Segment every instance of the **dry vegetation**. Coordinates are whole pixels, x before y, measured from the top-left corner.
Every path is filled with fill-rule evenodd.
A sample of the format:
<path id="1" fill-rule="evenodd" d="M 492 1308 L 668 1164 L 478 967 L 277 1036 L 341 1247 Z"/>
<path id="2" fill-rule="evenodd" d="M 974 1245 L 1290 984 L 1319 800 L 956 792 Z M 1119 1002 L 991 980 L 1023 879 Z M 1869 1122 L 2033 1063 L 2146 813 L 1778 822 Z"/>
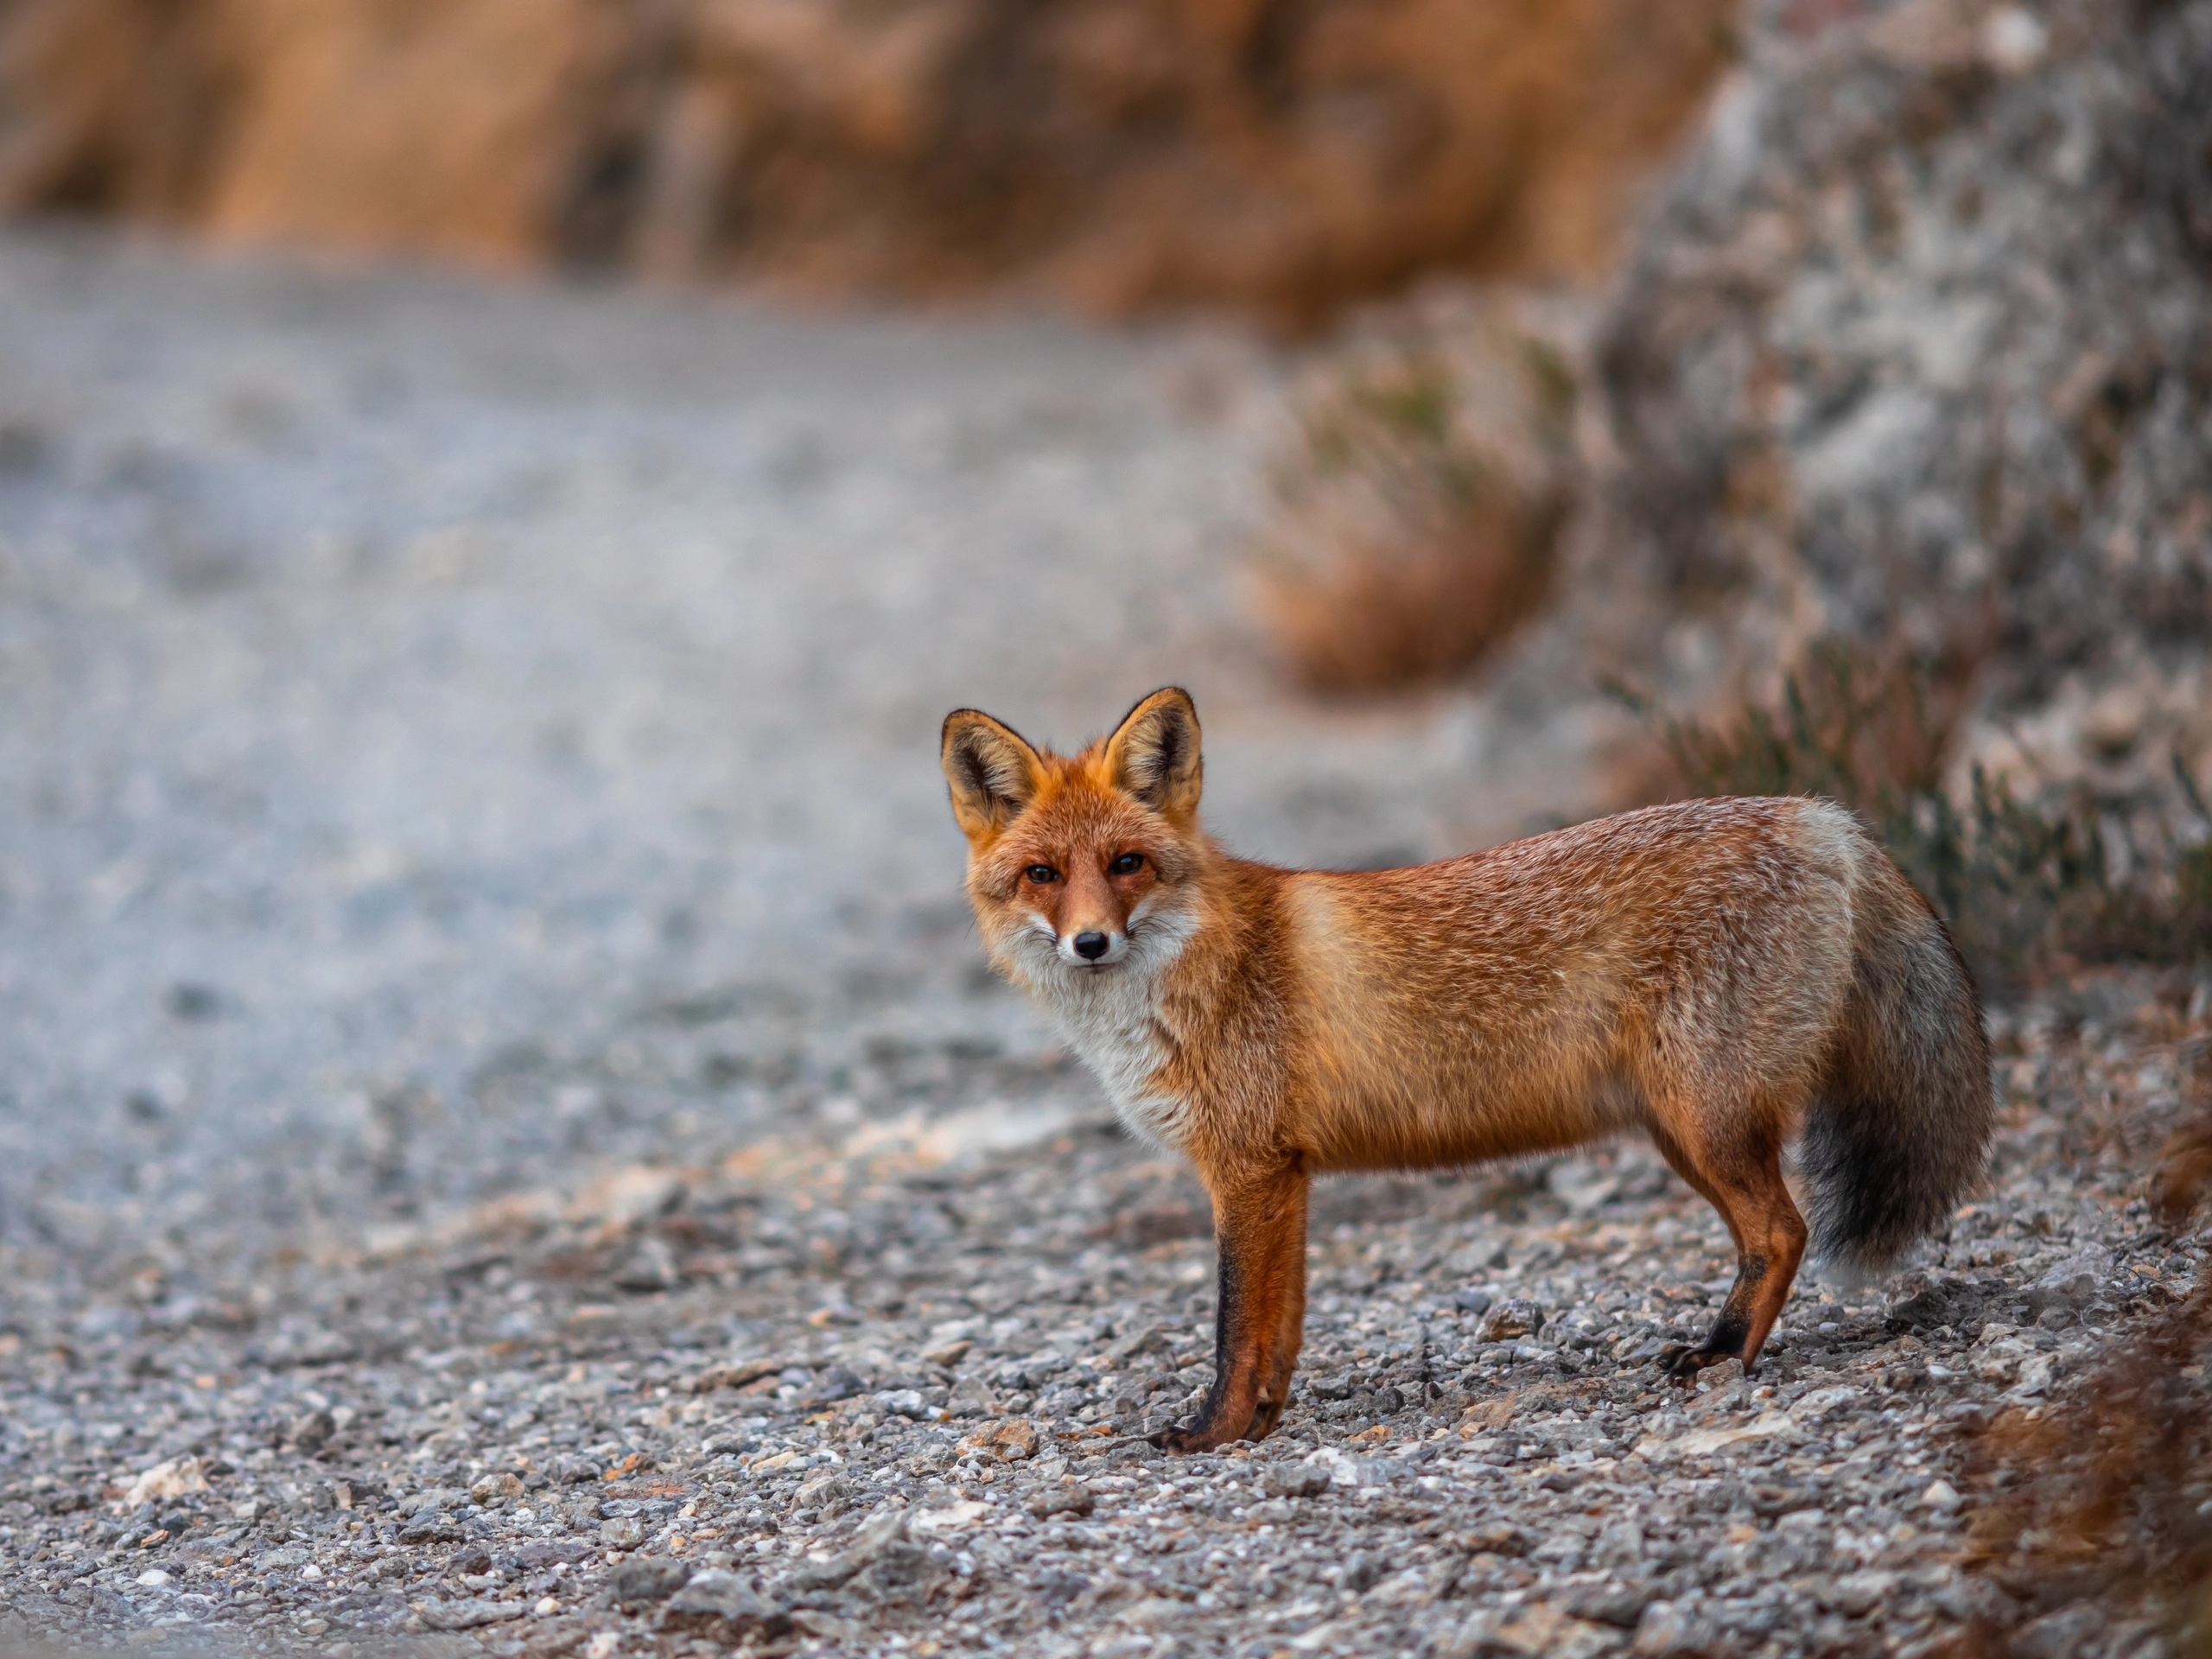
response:
<path id="1" fill-rule="evenodd" d="M 2212 1352 L 2212 1287 L 2201 1279 L 2120 1344 L 2106 1364 L 2078 1381 L 2053 1408 L 2002 1409 L 1967 1440 L 1963 1475 L 1987 1497 L 1969 1532 L 1967 1560 L 2031 1611 L 2075 1604 L 2120 1614 L 2149 1606 L 2172 1637 L 2171 1652 L 2194 1659 L 2212 1650 L 2212 1397 L 2204 1367 Z M 2181 1043 L 2193 1116 L 2168 1140 L 2152 1184 L 2152 1212 L 2160 1227 L 2182 1232 L 2212 1188 L 2212 1052 L 2200 1031 Z M 2026 1652 L 2004 1629 L 1983 1624 L 1961 1633 L 1953 1650 L 1964 1657 L 1999 1659 Z"/>
<path id="2" fill-rule="evenodd" d="M 2204 1389 L 2202 1366 L 2212 1338 L 2212 1299 L 2200 1287 L 2132 1338 L 2055 1413 L 2005 1413 L 1973 1442 L 1970 1466 L 1992 1496 L 1973 1528 L 1969 1557 L 2017 1599 L 2033 1606 L 2088 1597 L 2128 1605 L 2151 1599 L 2168 1605 L 2187 1654 L 2201 1654 L 2212 1638 L 2205 1591 L 2212 1588 L 2212 1526 L 2201 1510 L 2212 1490 L 2212 1399 Z M 2002 1655 L 2014 1650 L 2001 1630 L 1979 1628 L 1964 1634 L 1963 1652 Z"/>

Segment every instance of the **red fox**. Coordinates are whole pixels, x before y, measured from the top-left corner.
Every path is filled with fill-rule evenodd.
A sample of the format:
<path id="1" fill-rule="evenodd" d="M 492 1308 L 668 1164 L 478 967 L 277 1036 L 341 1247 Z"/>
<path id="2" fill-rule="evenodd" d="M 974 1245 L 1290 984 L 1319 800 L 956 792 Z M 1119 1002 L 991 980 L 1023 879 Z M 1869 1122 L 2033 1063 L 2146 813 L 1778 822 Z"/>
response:
<path id="1" fill-rule="evenodd" d="M 1189 695 L 1168 687 L 1137 703 L 1110 736 L 1070 757 L 1041 752 L 988 715 L 957 709 L 944 723 L 941 753 L 955 816 L 969 842 L 967 888 L 994 966 L 1053 1016 L 1134 1131 L 1190 1159 L 1212 1197 L 1219 1258 L 1216 1375 L 1197 1419 L 1153 1438 L 1169 1451 L 1192 1452 L 1269 1433 L 1282 1414 L 1302 1336 L 1308 1182 L 1319 1172 L 1435 1167 L 1555 1150 L 1639 1129 L 1725 1219 L 1738 1251 L 1737 1279 L 1704 1343 L 1666 1351 L 1657 1363 L 1678 1381 L 1731 1357 L 1753 1365 L 1807 1251 L 1853 1276 L 1878 1274 L 1916 1237 L 1941 1224 L 1983 1168 L 1995 1107 L 1982 1014 L 1970 975 L 1939 918 L 1846 810 L 1813 798 L 1720 798 L 1643 809 L 1420 868 L 1349 873 L 1285 869 L 1230 856 L 1200 828 L 1201 730 Z M 1810 1211 L 1810 1235 L 1782 1174 L 1791 1142 Z"/>

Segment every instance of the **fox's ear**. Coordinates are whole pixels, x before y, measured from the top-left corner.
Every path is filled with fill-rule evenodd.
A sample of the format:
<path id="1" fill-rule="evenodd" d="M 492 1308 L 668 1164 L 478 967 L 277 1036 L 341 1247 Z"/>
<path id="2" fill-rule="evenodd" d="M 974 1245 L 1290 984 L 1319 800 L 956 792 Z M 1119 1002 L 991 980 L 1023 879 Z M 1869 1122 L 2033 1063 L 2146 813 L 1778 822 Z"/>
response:
<path id="1" fill-rule="evenodd" d="M 1012 729 L 976 709 L 959 709 L 948 715 L 942 728 L 941 761 L 950 785 L 954 817 L 972 841 L 1005 829 L 1034 798 L 1042 766 L 1036 750 Z"/>
<path id="2" fill-rule="evenodd" d="M 1201 734 L 1194 706 L 1187 692 L 1171 686 L 1153 693 L 1133 708 L 1107 742 L 1103 756 L 1115 786 L 1170 817 L 1185 818 L 1197 810 L 1202 787 Z"/>

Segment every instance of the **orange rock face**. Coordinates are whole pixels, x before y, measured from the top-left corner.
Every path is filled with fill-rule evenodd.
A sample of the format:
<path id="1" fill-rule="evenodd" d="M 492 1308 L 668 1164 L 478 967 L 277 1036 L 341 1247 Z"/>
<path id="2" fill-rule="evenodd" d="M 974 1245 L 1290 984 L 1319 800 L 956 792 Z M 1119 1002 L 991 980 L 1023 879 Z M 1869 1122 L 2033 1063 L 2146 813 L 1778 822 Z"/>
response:
<path id="1" fill-rule="evenodd" d="M 20 212 L 65 207 L 157 216 L 241 238 L 513 264 L 586 260 L 681 276 L 768 275 L 818 292 L 916 294 L 1011 286 L 1113 311 L 1193 302 L 1238 303 L 1297 322 L 1438 267 L 1515 274 L 1586 271 L 1606 255 L 1627 190 L 1668 149 L 1726 56 L 1728 3 L 1570 0 L 1534 10 L 1514 0 L 22 0 L 0 21 L 0 206 Z"/>
<path id="2" fill-rule="evenodd" d="M 609 9 L 594 0 L 469 0 L 461 4 L 362 3 L 360 0 L 233 0 L 228 7 L 245 60 L 226 118 L 226 146 L 204 208 L 206 223 L 220 236 L 285 239 L 343 248 L 431 251 L 476 262 L 523 264 L 543 258 L 575 171 L 620 29 Z"/>

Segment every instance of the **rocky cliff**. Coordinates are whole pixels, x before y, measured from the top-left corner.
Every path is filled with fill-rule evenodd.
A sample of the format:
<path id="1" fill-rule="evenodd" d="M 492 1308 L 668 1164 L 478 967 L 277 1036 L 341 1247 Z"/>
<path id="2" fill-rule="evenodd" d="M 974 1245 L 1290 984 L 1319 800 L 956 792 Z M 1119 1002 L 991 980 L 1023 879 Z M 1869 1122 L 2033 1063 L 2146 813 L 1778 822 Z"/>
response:
<path id="1" fill-rule="evenodd" d="M 1688 679 L 1701 662 L 1755 685 L 1796 659 L 1811 638 L 1838 633 L 1943 661 L 1977 687 L 1961 756 L 2032 777 L 2085 778 L 2119 798 L 2171 783 L 2170 754 L 2212 762 L 2212 5 L 2063 0 L 2031 10 L 1963 0 L 1911 0 L 1896 7 L 1763 4 L 1747 21 L 1747 60 L 1720 92 L 1703 140 L 1641 234 L 1599 353 L 1624 464 L 1605 558 L 1630 567 L 1677 622 L 1658 649 Z"/>

